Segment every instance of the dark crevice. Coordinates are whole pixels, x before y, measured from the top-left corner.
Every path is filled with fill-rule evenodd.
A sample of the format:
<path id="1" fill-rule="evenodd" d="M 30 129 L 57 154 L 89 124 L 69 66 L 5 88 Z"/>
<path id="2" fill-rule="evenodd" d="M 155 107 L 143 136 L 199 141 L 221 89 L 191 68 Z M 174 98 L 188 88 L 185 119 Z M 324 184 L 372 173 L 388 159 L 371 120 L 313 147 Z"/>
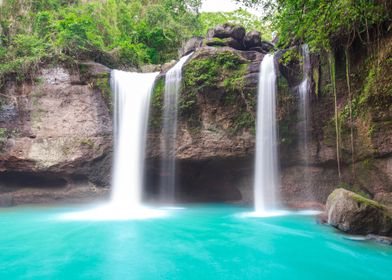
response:
<path id="1" fill-rule="evenodd" d="M 39 174 L 19 172 L 4 172 L 0 174 L 0 188 L 62 188 L 67 186 L 69 179 L 62 176 L 58 174 L 50 174 L 43 173 Z M 73 178 L 79 180 L 82 178 Z"/>

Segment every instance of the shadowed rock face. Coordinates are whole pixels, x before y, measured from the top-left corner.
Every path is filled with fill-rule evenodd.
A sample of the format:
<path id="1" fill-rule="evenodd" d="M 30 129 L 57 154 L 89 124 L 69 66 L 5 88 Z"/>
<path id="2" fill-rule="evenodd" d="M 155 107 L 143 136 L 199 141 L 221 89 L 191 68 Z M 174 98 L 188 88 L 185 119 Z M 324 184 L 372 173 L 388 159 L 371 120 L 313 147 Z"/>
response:
<path id="1" fill-rule="evenodd" d="M 111 118 L 108 105 L 105 101 L 111 96 L 106 96 L 108 85 L 109 69 L 101 65 L 93 63 L 86 63 L 81 65 L 79 71 L 75 73 L 61 67 L 42 69 L 33 83 L 24 83 L 19 85 L 10 81 L 2 91 L 2 105 L 0 111 L 0 126 L 3 132 L 2 145 L 0 155 L 0 192 L 5 190 L 10 191 L 10 187 L 17 189 L 28 186 L 30 182 L 34 181 L 33 188 L 52 187 L 56 188 L 55 182 L 51 182 L 48 178 L 56 178 L 65 182 L 60 188 L 66 188 L 71 185 L 75 186 L 80 184 L 67 184 L 77 178 L 82 178 L 78 182 L 90 183 L 100 186 L 107 186 L 110 180 L 110 173 L 112 141 L 112 131 Z M 34 194 L 39 196 L 39 191 L 35 191 L 31 198 L 34 202 Z M 25 178 L 17 183 L 17 177 Z M 15 178 L 12 185 L 8 179 Z M 97 87 L 104 84 L 105 89 Z M 61 192 L 66 196 L 66 190 Z"/>
<path id="2" fill-rule="evenodd" d="M 392 236 L 392 214 L 388 211 L 386 207 L 372 200 L 367 199 L 355 193 L 342 189 L 336 189 L 328 198 L 326 208 L 328 219 L 328 223 L 337 228 L 345 232 L 353 234 L 375 234 L 388 236 Z"/>

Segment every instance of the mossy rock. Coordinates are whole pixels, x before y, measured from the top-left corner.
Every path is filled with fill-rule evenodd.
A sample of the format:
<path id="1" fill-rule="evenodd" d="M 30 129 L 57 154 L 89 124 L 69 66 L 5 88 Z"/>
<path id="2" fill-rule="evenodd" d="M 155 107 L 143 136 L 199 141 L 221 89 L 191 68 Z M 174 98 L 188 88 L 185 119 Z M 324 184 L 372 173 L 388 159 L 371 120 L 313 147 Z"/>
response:
<path id="1" fill-rule="evenodd" d="M 252 91 L 245 87 L 245 77 L 249 67 L 250 61 L 242 57 L 234 51 L 223 49 L 218 49 L 204 48 L 197 52 L 184 67 L 184 72 L 183 85 L 179 101 L 179 115 L 184 119 L 193 127 L 201 125 L 199 118 L 200 112 L 198 97 L 203 95 L 212 98 L 219 95 L 221 106 L 226 106 L 230 107 L 237 106 L 236 114 L 232 118 L 233 124 L 231 128 L 231 133 L 235 133 L 244 128 L 252 129 L 255 123 L 254 117 L 256 98 Z"/>
<path id="2" fill-rule="evenodd" d="M 392 236 L 392 216 L 386 207 L 375 201 L 371 200 L 353 192 L 341 188 L 337 189 L 329 195 L 326 206 L 328 217 L 328 223 L 337 228 L 345 232 L 352 234 L 375 234 L 388 236 Z"/>
<path id="3" fill-rule="evenodd" d="M 152 94 L 151 99 L 149 122 L 149 127 L 153 129 L 157 129 L 160 130 L 162 123 L 163 108 L 165 85 L 165 80 L 164 76 L 159 76 L 155 82 Z"/>

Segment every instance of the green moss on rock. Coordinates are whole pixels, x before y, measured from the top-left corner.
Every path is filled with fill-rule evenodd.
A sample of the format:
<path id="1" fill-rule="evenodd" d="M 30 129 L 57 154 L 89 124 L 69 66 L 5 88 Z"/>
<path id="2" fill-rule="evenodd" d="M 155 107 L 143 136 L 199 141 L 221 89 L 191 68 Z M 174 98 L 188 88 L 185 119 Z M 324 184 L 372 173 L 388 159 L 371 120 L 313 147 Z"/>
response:
<path id="1" fill-rule="evenodd" d="M 232 119 L 233 123 L 232 132 L 235 133 L 243 128 L 253 128 L 255 120 L 249 111 L 254 111 L 255 98 L 255 94 L 249 94 L 245 89 L 245 76 L 250 62 L 232 51 L 221 51 L 217 50 L 212 53 L 210 50 L 205 53 L 199 53 L 186 64 L 184 68 L 184 72 L 183 87 L 179 102 L 179 112 L 181 116 L 187 119 L 189 124 L 193 126 L 200 126 L 198 101 L 198 95 L 202 95 L 222 93 L 222 97 L 221 101 L 228 106 L 235 106 L 242 105 Z"/>
<path id="2" fill-rule="evenodd" d="M 110 111 L 114 110 L 113 109 L 112 92 L 110 86 L 110 79 L 109 74 L 103 74 L 99 77 L 93 78 L 92 81 L 93 88 L 97 90 L 101 93 L 104 100 Z"/>
<path id="3" fill-rule="evenodd" d="M 149 122 L 149 126 L 154 129 L 156 129 L 160 128 L 162 124 L 163 104 L 165 85 L 165 81 L 164 77 L 159 77 L 155 82 L 154 87 L 151 98 L 151 104 Z"/>
<path id="4" fill-rule="evenodd" d="M 281 144 L 289 145 L 293 142 L 296 137 L 296 130 L 292 128 L 297 124 L 297 115 L 294 111 L 295 97 L 290 91 L 288 82 L 284 76 L 280 75 L 277 80 L 278 99 L 277 101 L 279 105 L 277 108 L 277 119 L 279 123 L 279 140 Z"/>

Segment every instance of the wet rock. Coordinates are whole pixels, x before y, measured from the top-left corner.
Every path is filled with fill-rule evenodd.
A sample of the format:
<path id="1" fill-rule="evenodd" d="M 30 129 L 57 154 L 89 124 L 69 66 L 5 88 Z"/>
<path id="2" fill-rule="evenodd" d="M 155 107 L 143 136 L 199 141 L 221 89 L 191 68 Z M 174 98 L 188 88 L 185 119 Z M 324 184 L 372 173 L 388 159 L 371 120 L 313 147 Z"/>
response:
<path id="1" fill-rule="evenodd" d="M 111 73 L 111 69 L 102 64 L 91 61 L 85 61 L 87 62 L 82 62 L 79 64 L 79 68 L 88 75 L 89 78 L 93 78 L 105 76 Z"/>
<path id="2" fill-rule="evenodd" d="M 12 195 L 13 194 L 9 194 L 5 193 L 7 194 L 0 194 L 0 207 L 10 207 L 14 205 L 14 199 Z"/>
<path id="3" fill-rule="evenodd" d="M 147 73 L 158 72 L 162 70 L 162 66 L 160 65 L 150 64 L 145 65 L 141 66 L 141 72 L 143 73 Z"/>
<path id="4" fill-rule="evenodd" d="M 392 208 L 392 192 L 381 192 L 383 193 L 378 193 L 376 194 L 374 199 L 378 202 L 383 204 L 387 206 Z"/>
<path id="5" fill-rule="evenodd" d="M 255 30 L 248 32 L 245 36 L 243 42 L 244 42 L 244 46 L 248 49 L 255 47 L 260 47 L 261 45 L 261 33 Z"/>
<path id="6" fill-rule="evenodd" d="M 369 240 L 375 241 L 375 242 L 387 245 L 392 245 L 392 238 L 390 237 L 382 236 L 371 234 L 370 234 L 366 236 L 366 239 Z"/>
<path id="7" fill-rule="evenodd" d="M 206 45 L 209 46 L 225 46 L 233 48 L 239 50 L 243 50 L 245 49 L 242 43 L 237 40 L 233 38 L 225 38 L 223 39 L 217 38 L 206 39 Z"/>
<path id="8" fill-rule="evenodd" d="M 186 55 L 192 52 L 201 47 L 202 47 L 203 43 L 203 37 L 199 37 L 193 37 L 186 42 L 182 47 L 179 52 L 179 56 L 181 57 Z"/>
<path id="9" fill-rule="evenodd" d="M 206 41 L 206 45 L 209 46 L 227 46 L 226 40 L 225 42 L 223 39 L 217 38 L 207 38 Z"/>
<path id="10" fill-rule="evenodd" d="M 261 46 L 262 50 L 268 53 L 274 49 L 274 45 L 271 43 L 267 41 L 261 41 L 260 48 Z"/>
<path id="11" fill-rule="evenodd" d="M 321 213 L 317 215 L 316 216 L 316 222 L 319 224 L 327 224 L 328 222 L 328 217 L 326 213 L 324 212 L 322 213 Z"/>
<path id="12" fill-rule="evenodd" d="M 209 30 L 208 30 L 207 34 L 207 38 L 221 38 L 221 39 L 230 37 L 242 42 L 245 36 L 245 32 L 246 32 L 244 27 L 237 25 L 228 23 L 224 23 L 226 24 L 216 26 L 216 27 Z"/>
<path id="13" fill-rule="evenodd" d="M 345 232 L 352 234 L 374 234 L 388 236 L 392 236 L 392 218 L 391 214 L 386 207 L 372 200 L 363 197 L 350 191 L 343 189 L 338 189 L 333 192 L 329 196 L 326 204 L 328 219 L 329 224 Z"/>
<path id="14" fill-rule="evenodd" d="M 226 43 L 227 46 L 238 50 L 243 50 L 245 49 L 243 44 L 242 42 L 237 40 L 238 39 L 230 38 L 226 38 L 228 39 L 224 39 Z"/>
<path id="15" fill-rule="evenodd" d="M 166 63 L 162 65 L 162 72 L 165 73 L 173 67 L 177 62 L 176 60 L 171 60 L 171 61 Z"/>
<path id="16" fill-rule="evenodd" d="M 79 72 L 75 72 L 63 67 L 43 68 L 37 76 L 39 83 L 31 84 L 27 82 L 20 85 L 10 83 L 4 89 L 4 95 L 12 99 L 14 103 L 13 107 L 18 110 L 11 119 L 5 118 L 0 118 L 0 127 L 7 130 L 7 142 L 0 154 L 0 171 L 50 175 L 63 174 L 67 177 L 80 176 L 87 178 L 94 173 L 93 180 L 106 186 L 109 182 L 110 168 L 103 168 L 102 160 L 111 157 L 112 147 L 112 133 L 111 114 L 105 100 L 110 99 L 109 76 L 110 69 L 95 62 L 83 62 L 79 67 Z"/>

